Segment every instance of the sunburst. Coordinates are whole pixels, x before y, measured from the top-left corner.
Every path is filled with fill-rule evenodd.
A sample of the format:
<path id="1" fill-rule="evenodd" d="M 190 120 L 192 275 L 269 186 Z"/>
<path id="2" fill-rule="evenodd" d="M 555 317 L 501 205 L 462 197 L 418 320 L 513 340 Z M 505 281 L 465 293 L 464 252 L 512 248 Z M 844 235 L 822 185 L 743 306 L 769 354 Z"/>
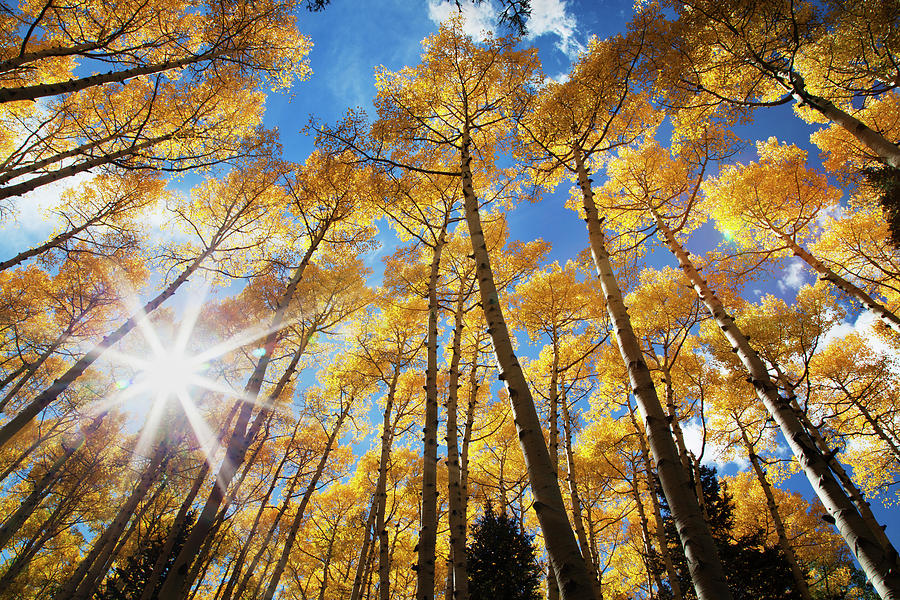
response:
<path id="1" fill-rule="evenodd" d="M 223 341 L 198 352 L 189 349 L 198 319 L 208 295 L 209 283 L 204 283 L 190 294 L 181 320 L 174 334 L 167 328 L 154 324 L 148 316 L 142 314 L 138 321 L 138 327 L 148 351 L 141 355 L 110 349 L 106 357 L 114 364 L 127 368 L 133 376 L 117 381 L 118 392 L 91 406 L 91 412 L 98 413 L 117 405 L 136 412 L 147 412 L 134 452 L 134 456 L 145 456 L 164 425 L 163 419 L 172 402 L 177 402 L 176 413 L 184 416 L 208 462 L 215 462 L 219 453 L 217 438 L 206 422 L 196 400 L 199 395 L 210 393 L 224 400 L 230 398 L 262 405 L 255 397 L 250 397 L 241 390 L 207 374 L 215 360 L 237 349 L 259 343 L 273 329 L 256 326 L 242 330 Z M 259 356 L 262 348 L 256 348 L 251 354 Z M 133 304 L 139 305 L 135 296 Z"/>

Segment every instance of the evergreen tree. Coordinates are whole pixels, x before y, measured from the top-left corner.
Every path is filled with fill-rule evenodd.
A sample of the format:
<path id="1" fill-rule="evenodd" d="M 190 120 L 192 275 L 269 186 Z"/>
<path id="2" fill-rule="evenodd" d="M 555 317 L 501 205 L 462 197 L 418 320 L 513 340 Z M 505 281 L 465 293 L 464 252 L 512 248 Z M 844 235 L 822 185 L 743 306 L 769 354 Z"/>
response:
<path id="1" fill-rule="evenodd" d="M 541 569 L 537 561 L 533 538 L 520 529 L 512 518 L 505 514 L 497 514 L 487 505 L 482 516 L 474 525 L 471 544 L 467 547 L 470 600 L 540 600 L 539 586 L 541 578 Z"/>
<path id="2" fill-rule="evenodd" d="M 715 469 L 701 466 L 701 484 L 711 532 L 716 543 L 725 570 L 727 582 L 735 600 L 800 600 L 799 593 L 793 589 L 793 578 L 787 562 L 780 548 L 765 545 L 765 533 L 762 529 L 739 537 L 734 534 L 733 502 L 725 484 L 719 482 Z M 671 557 L 677 571 L 679 582 L 686 598 L 695 598 L 683 551 L 674 540 L 678 539 L 668 505 L 661 493 L 659 499 Z M 653 560 L 657 569 L 664 573 L 662 558 L 655 554 Z M 666 585 L 660 592 L 659 598 L 672 598 L 671 591 Z"/>
<path id="3" fill-rule="evenodd" d="M 126 558 L 105 581 L 101 588 L 94 596 L 94 600 L 133 600 L 140 597 L 153 571 L 154 566 L 165 544 L 168 531 L 153 536 L 140 546 L 136 553 Z M 153 594 L 150 598 L 156 599 L 161 584 L 190 533 L 196 516 L 190 511 L 186 516 L 184 524 L 178 532 L 173 549 L 169 554 L 169 558 L 163 567 L 162 575 L 158 580 Z"/>
<path id="4" fill-rule="evenodd" d="M 900 248 L 900 170 L 886 165 L 864 168 L 863 173 L 868 184 L 875 191 L 881 205 L 885 219 L 888 223 L 890 234 L 890 241 L 895 247 Z"/>

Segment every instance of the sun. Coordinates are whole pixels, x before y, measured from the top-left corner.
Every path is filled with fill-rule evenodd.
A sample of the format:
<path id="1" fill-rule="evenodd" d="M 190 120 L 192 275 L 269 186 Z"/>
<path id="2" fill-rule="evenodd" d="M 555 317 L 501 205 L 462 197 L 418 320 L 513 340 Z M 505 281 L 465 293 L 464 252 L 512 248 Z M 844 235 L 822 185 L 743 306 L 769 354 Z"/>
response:
<path id="1" fill-rule="evenodd" d="M 154 352 L 154 356 L 140 367 L 139 371 L 135 378 L 134 383 L 140 385 L 152 395 L 161 400 L 180 397 L 184 395 L 190 396 L 190 389 L 194 386 L 202 386 L 205 382 L 201 374 L 209 368 L 209 364 L 201 361 L 177 348 L 173 348 L 166 352 Z"/>
<path id="2" fill-rule="evenodd" d="M 92 412 L 100 414 L 116 406 L 123 407 L 141 420 L 139 439 L 134 450 L 134 455 L 145 455 L 159 432 L 168 428 L 168 420 L 174 415 L 185 420 L 208 460 L 214 460 L 219 448 L 217 437 L 206 422 L 203 406 L 210 401 L 235 400 L 259 404 L 258 397 L 249 397 L 244 390 L 237 389 L 211 372 L 215 363 L 223 356 L 240 348 L 253 348 L 274 329 L 260 326 L 250 326 L 217 343 L 203 344 L 196 337 L 195 327 L 209 288 L 208 282 L 190 296 L 178 323 L 154 322 L 144 314 L 136 321 L 143 340 L 143 352 L 125 352 L 113 349 L 107 349 L 107 357 L 115 365 L 126 368 L 131 374 L 116 382 L 116 391 L 91 405 Z M 251 354 L 258 357 L 263 348 L 256 348 Z M 139 306 L 136 296 L 132 304 Z"/>

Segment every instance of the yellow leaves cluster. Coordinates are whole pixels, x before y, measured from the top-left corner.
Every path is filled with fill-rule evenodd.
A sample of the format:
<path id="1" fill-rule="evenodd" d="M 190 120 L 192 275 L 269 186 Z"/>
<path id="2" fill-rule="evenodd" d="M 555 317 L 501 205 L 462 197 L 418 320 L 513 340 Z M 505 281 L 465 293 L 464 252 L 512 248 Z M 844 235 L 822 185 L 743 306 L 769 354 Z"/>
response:
<path id="1" fill-rule="evenodd" d="M 841 191 L 831 186 L 824 175 L 806 167 L 806 153 L 795 146 L 781 143 L 773 137 L 756 145 L 760 161 L 743 165 L 731 165 L 724 168 L 718 177 L 708 179 L 702 184 L 705 197 L 704 207 L 715 220 L 717 228 L 742 250 L 759 251 L 776 251 L 785 248 L 785 237 L 802 246 L 808 243 L 818 231 L 817 218 L 837 205 L 841 197 Z"/>

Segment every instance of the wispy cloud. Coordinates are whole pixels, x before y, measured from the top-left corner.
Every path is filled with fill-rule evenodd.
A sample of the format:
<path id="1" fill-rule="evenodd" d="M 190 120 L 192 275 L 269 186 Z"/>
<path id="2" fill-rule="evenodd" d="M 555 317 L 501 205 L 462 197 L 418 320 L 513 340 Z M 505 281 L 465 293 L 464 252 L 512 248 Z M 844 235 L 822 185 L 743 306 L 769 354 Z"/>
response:
<path id="1" fill-rule="evenodd" d="M 476 40 L 483 40 L 486 33 L 494 30 L 498 14 L 498 10 L 492 2 L 488 1 L 477 4 L 467 1 L 461 3 L 463 19 L 463 32 Z M 428 0 L 428 16 L 434 23 L 442 23 L 458 11 L 455 2 L 442 0 Z"/>
<path id="2" fill-rule="evenodd" d="M 13 203 L 10 211 L 13 218 L 8 218 L 0 227 L 0 259 L 5 259 L 25 249 L 43 242 L 48 239 L 55 229 L 61 226 L 62 221 L 58 214 L 54 213 L 53 209 L 59 206 L 63 192 L 93 178 L 90 173 L 82 173 L 39 188 L 26 194 Z"/>
<path id="3" fill-rule="evenodd" d="M 749 468 L 750 464 L 747 458 L 740 456 L 733 457 L 721 446 L 707 438 L 705 447 L 703 443 L 703 430 L 698 420 L 695 419 L 682 426 L 685 445 L 690 452 L 697 456 L 703 451 L 701 462 L 705 465 L 714 465 L 720 472 L 724 470 L 728 464 L 734 464 L 740 470 L 745 470 Z"/>
<path id="4" fill-rule="evenodd" d="M 805 284 L 805 265 L 800 259 L 793 259 L 785 270 L 784 275 L 778 282 L 779 289 L 783 292 L 790 290 L 797 290 Z"/>
<path id="5" fill-rule="evenodd" d="M 578 34 L 577 19 L 569 12 L 566 0 L 531 0 L 531 13 L 526 24 L 528 42 L 546 35 L 558 37 L 555 47 L 572 60 L 586 48 L 577 38 Z M 495 30 L 499 12 L 498 6 L 489 0 L 477 4 L 467 1 L 461 3 L 464 20 L 463 31 L 475 39 L 483 39 L 485 32 Z M 431 20 L 436 23 L 443 22 L 458 10 L 455 2 L 443 0 L 428 0 L 428 13 Z"/>
<path id="6" fill-rule="evenodd" d="M 573 59 L 586 48 L 577 38 L 577 20 L 568 10 L 568 3 L 563 0 L 531 0 L 531 13 L 527 23 L 528 39 L 531 40 L 544 35 L 553 35 L 559 38 L 555 45 L 560 51 L 568 57 Z"/>

